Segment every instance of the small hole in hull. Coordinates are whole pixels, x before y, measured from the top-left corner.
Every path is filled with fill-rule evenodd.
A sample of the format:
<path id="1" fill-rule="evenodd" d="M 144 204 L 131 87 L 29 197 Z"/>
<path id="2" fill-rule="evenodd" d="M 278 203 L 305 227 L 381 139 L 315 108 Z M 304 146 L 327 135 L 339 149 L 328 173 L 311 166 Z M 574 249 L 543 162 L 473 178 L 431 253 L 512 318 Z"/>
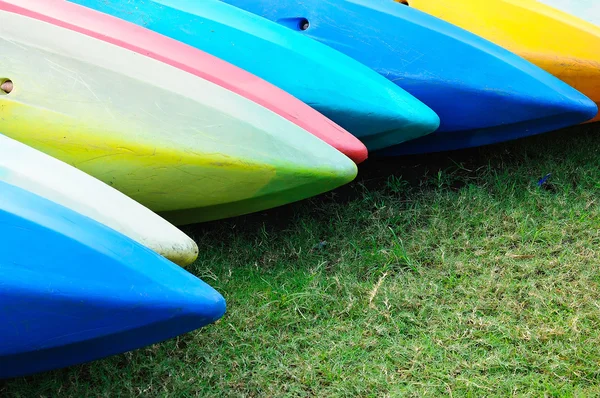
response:
<path id="1" fill-rule="evenodd" d="M 302 18 L 299 22 L 299 29 L 303 31 L 307 30 L 310 26 L 310 25 L 309 21 L 306 18 Z"/>
<path id="2" fill-rule="evenodd" d="M 13 82 L 9 79 L 0 79 L 0 94 L 8 94 L 12 92 L 14 88 L 14 86 Z"/>
<path id="3" fill-rule="evenodd" d="M 293 17 L 291 18 L 286 18 L 278 19 L 276 22 L 293 30 L 298 31 L 304 31 L 310 28 L 310 24 L 307 18 L 301 17 Z"/>
<path id="4" fill-rule="evenodd" d="M 406 0 L 395 0 L 399 3 L 404 5 L 409 6 L 409 2 Z"/>

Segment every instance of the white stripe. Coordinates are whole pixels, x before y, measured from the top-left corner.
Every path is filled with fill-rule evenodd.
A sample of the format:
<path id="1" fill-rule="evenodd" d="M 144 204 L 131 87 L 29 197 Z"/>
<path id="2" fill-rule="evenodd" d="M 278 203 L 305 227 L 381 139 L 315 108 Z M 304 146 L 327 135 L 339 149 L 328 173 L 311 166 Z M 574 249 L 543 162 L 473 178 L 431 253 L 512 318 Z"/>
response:
<path id="1" fill-rule="evenodd" d="M 600 0 L 538 0 L 540 2 L 577 17 L 597 25 L 600 26 Z"/>

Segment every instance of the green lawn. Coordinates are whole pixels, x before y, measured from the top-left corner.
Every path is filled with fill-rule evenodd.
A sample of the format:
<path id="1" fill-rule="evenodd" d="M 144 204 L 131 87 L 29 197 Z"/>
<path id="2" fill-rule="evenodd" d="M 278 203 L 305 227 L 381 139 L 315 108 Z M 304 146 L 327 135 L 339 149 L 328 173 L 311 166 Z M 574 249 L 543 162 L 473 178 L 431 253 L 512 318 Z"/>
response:
<path id="1" fill-rule="evenodd" d="M 497 146 L 447 154 L 367 162 L 356 182 L 333 193 L 265 213 L 195 227 L 188 231 L 198 239 L 201 256 L 190 270 L 219 290 L 228 300 L 228 313 L 216 324 L 171 341 L 101 361 L 0 384 L 0 395 L 28 397 L 51 396 L 237 396 L 492 396 L 591 396 L 600 394 L 600 140 L 600 125 L 591 125 Z M 549 173 L 553 174 L 541 189 L 536 182 Z"/>

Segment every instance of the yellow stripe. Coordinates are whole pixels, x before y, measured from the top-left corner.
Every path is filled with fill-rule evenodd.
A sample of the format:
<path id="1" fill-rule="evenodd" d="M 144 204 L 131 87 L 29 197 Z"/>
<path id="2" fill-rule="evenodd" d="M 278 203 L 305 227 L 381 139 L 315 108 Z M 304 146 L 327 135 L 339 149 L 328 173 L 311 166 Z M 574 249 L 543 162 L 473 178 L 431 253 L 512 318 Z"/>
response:
<path id="1" fill-rule="evenodd" d="M 157 211 L 202 207 L 232 201 L 231 188 L 235 183 L 236 198 L 251 198 L 275 177 L 275 168 L 260 164 L 254 164 L 239 158 L 229 158 L 219 153 L 202 153 L 165 147 L 157 147 L 145 142 L 128 140 L 126 135 L 120 138 L 111 132 L 102 132 L 91 127 L 95 123 L 85 123 L 51 111 L 28 106 L 14 102 L 0 103 L 3 133 L 8 136 L 62 160 L 98 178 Z"/>

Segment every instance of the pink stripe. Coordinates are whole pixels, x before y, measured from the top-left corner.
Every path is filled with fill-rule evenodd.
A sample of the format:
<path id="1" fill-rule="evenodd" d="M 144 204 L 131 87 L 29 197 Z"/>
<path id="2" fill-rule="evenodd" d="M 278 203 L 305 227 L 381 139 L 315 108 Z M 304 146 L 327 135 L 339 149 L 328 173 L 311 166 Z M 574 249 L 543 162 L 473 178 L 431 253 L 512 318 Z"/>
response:
<path id="1" fill-rule="evenodd" d="M 344 153 L 358 163 L 366 159 L 367 151 L 364 145 L 352 135 L 330 120 L 291 95 L 263 80 L 237 67 L 207 53 L 142 27 L 85 7 L 62 0 L 0 0 L 0 9 L 19 14 L 72 30 L 133 51 L 173 66 L 202 78 L 247 98 L 267 108 L 301 127 Z M 119 38 L 127 38 L 126 42 Z"/>

